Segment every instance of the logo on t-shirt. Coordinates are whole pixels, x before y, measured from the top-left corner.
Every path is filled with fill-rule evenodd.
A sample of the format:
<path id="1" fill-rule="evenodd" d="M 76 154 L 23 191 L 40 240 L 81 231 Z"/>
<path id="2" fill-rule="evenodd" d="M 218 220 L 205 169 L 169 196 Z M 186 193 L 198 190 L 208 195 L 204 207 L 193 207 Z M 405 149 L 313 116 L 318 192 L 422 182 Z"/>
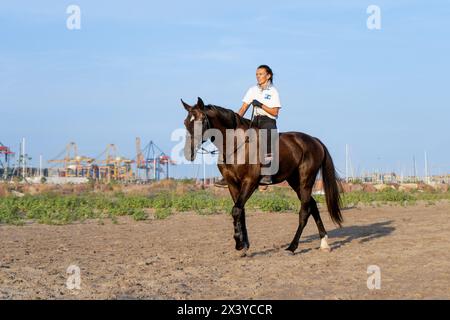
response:
<path id="1" fill-rule="evenodd" d="M 264 98 L 268 100 L 272 99 L 271 98 L 271 95 L 269 94 L 265 94 Z"/>

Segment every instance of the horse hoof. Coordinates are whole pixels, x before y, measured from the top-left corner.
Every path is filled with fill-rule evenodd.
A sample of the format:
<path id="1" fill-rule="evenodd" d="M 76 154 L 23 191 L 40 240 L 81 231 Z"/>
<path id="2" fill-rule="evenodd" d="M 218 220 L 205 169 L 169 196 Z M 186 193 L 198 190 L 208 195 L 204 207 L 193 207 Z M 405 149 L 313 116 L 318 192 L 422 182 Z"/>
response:
<path id="1" fill-rule="evenodd" d="M 243 242 L 244 243 L 236 243 L 235 249 L 238 251 L 244 250 L 248 250 L 249 249 L 249 245 Z"/>
<path id="2" fill-rule="evenodd" d="M 247 255 L 248 249 L 246 246 L 243 250 L 242 248 L 242 251 L 240 255 L 240 257 L 246 257 Z"/>
<path id="3" fill-rule="evenodd" d="M 321 251 L 326 252 L 331 252 L 331 249 L 327 241 L 328 237 L 326 234 L 321 240 L 320 249 Z"/>
<path id="4" fill-rule="evenodd" d="M 295 247 L 290 246 L 284 250 L 291 252 L 293 254 L 294 254 L 297 248 Z"/>

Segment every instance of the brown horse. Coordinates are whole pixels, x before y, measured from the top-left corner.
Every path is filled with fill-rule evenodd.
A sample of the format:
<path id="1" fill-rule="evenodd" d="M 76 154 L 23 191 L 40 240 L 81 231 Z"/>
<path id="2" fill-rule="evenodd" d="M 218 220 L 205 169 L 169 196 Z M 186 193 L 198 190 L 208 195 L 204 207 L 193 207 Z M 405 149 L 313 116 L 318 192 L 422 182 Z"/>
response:
<path id="1" fill-rule="evenodd" d="M 278 144 L 279 148 L 278 154 L 279 162 L 278 171 L 272 177 L 273 185 L 286 180 L 296 193 L 301 203 L 298 229 L 290 245 L 286 250 L 293 252 L 297 249 L 300 237 L 310 215 L 312 215 L 317 225 L 321 242 L 320 248 L 327 251 L 331 250 L 327 242 L 327 233 L 322 222 L 316 202 L 312 195 L 312 190 L 317 174 L 321 169 L 327 207 L 332 221 L 340 226 L 343 220 L 341 213 L 341 203 L 337 176 L 332 159 L 326 147 L 319 139 L 300 132 L 284 132 L 279 134 Z M 236 152 L 241 146 L 237 145 L 230 150 L 226 150 L 226 130 L 230 129 L 246 131 L 252 127 L 252 122 L 240 116 L 231 110 L 212 105 L 204 105 L 202 99 L 198 98 L 197 105 L 191 106 L 181 101 L 188 114 L 184 122 L 187 130 L 186 142 L 184 152 L 187 160 L 193 161 L 201 144 L 209 139 L 213 142 L 225 159 L 227 159 L 226 152 Z M 244 205 L 259 185 L 261 165 L 252 163 L 237 164 L 225 162 L 217 165 L 228 185 L 229 191 L 234 202 L 232 213 L 234 228 L 234 236 L 237 250 L 244 250 L 244 255 L 250 246 L 246 226 Z M 194 124 L 201 124 L 201 136 L 194 134 Z M 244 143 L 247 160 L 249 151 L 248 143 Z M 222 139 L 215 138 L 220 132 Z M 208 135 L 208 131 L 215 133 Z"/>

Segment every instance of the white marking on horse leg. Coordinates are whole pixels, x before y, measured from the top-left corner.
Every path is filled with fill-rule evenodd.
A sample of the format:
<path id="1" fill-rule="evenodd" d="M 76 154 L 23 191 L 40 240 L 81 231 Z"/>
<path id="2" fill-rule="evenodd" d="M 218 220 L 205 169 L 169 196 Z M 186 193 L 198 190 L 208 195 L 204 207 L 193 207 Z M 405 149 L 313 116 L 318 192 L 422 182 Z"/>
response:
<path id="1" fill-rule="evenodd" d="M 326 234 L 321 240 L 320 249 L 323 251 L 329 251 L 327 252 L 331 251 L 331 249 L 327 242 L 328 237 Z"/>

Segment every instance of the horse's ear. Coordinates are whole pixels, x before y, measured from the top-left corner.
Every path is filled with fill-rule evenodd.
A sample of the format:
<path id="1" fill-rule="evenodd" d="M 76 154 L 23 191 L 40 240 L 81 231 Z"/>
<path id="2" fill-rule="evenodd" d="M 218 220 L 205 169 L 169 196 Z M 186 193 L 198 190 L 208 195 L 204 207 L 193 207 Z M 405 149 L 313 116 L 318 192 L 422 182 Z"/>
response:
<path id="1" fill-rule="evenodd" d="M 203 100 L 199 97 L 198 98 L 197 105 L 200 109 L 204 109 L 204 104 Z"/>
<path id="2" fill-rule="evenodd" d="M 184 107 L 187 111 L 190 111 L 192 107 L 190 106 L 181 99 L 181 101 Z"/>

